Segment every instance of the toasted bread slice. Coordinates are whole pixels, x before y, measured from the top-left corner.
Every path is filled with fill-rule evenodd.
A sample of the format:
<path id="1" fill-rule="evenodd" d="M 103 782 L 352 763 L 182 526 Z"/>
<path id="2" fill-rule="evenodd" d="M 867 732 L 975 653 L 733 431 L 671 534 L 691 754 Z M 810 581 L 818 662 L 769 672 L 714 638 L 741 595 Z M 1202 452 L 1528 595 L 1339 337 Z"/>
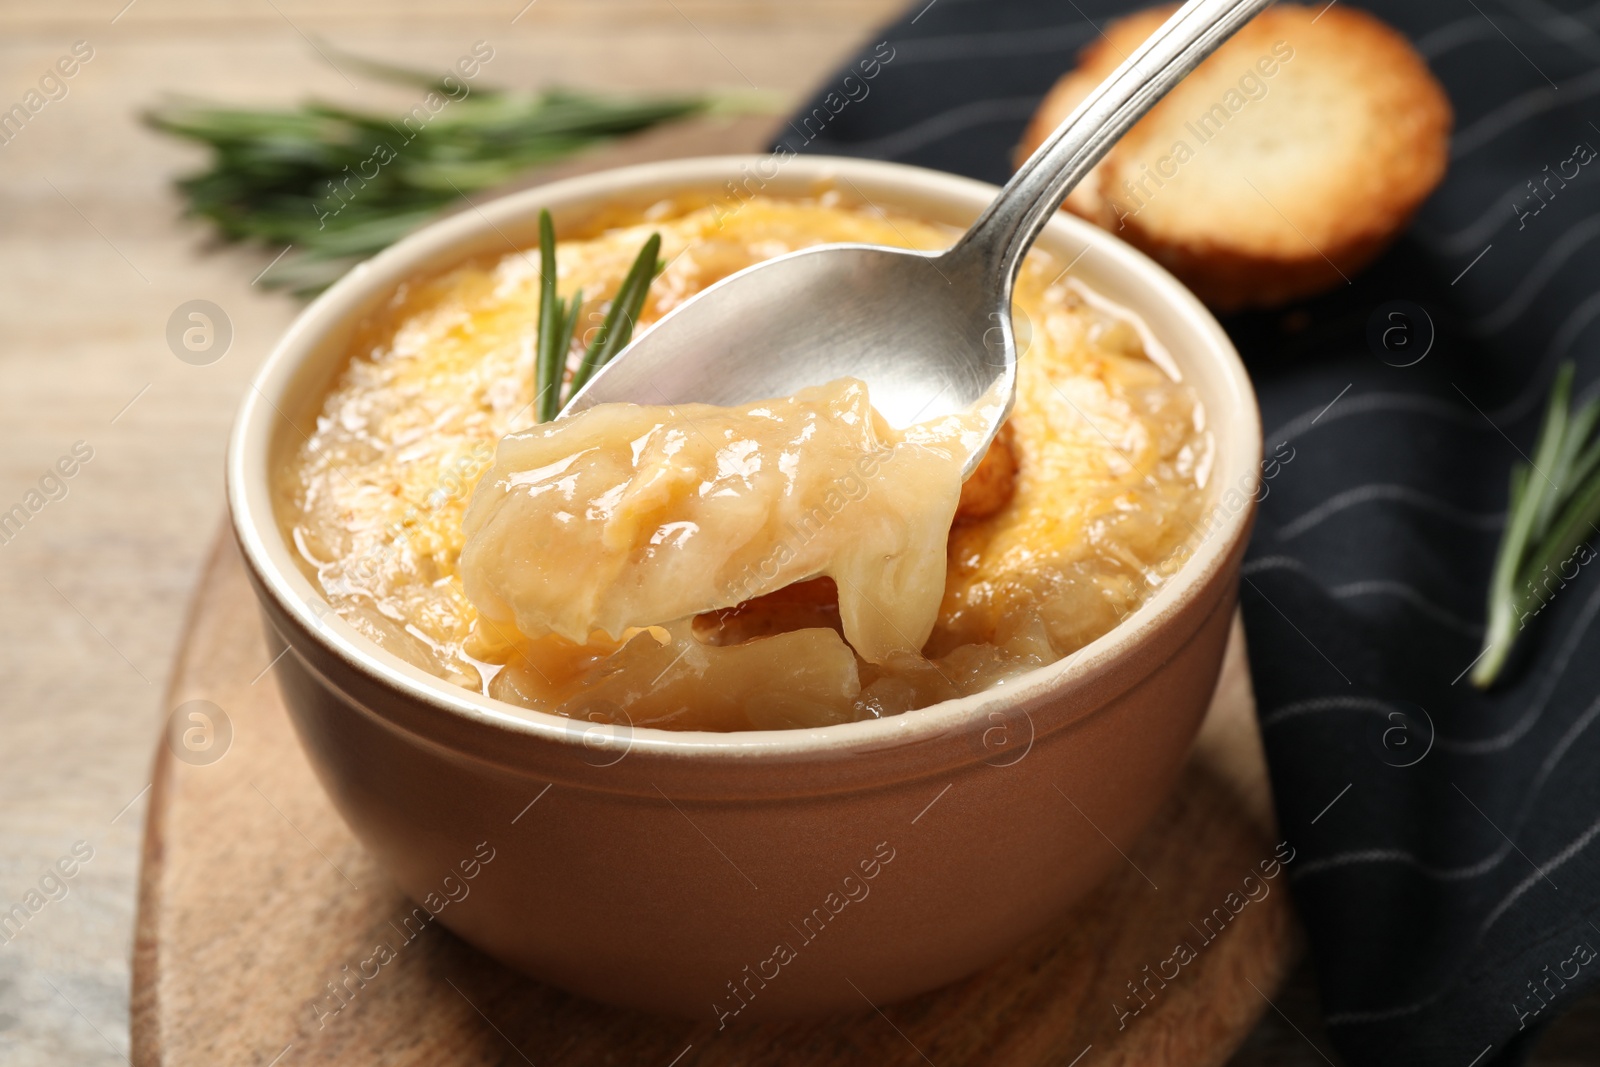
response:
<path id="1" fill-rule="evenodd" d="M 1127 134 L 1066 200 L 1066 208 L 1118 234 L 1162 263 L 1216 309 L 1274 306 L 1339 285 L 1383 251 L 1445 174 L 1453 113 L 1442 89 L 1404 37 L 1369 14 L 1341 5 L 1320 9 L 1280 4 L 1262 13 L 1201 65 Z M 1018 161 L 1027 157 L 1081 101 L 1176 9 L 1164 6 L 1113 22 L 1044 99 L 1018 147 Z"/>

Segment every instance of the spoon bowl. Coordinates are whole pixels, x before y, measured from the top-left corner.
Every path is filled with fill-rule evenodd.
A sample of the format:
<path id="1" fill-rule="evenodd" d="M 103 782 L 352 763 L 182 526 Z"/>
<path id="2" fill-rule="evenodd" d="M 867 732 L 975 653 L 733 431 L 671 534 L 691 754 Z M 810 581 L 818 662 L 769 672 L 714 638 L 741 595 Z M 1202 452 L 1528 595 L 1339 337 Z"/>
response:
<path id="1" fill-rule="evenodd" d="M 847 376 L 867 381 L 875 408 L 896 428 L 971 408 L 998 385 L 1008 404 L 1016 368 L 1009 307 L 993 293 L 956 280 L 963 277 L 945 254 L 861 244 L 835 244 L 800 250 L 739 271 L 675 308 L 619 355 L 566 408 L 569 414 L 599 403 L 623 399 L 646 404 L 707 403 L 733 405 L 779 396 Z"/>
<path id="2" fill-rule="evenodd" d="M 1077 108 L 1021 167 L 970 229 L 947 252 L 931 253 L 862 245 L 828 245 L 799 251 L 747 268 L 713 285 L 663 317 L 602 368 L 567 405 L 568 414 L 605 402 L 739 404 L 786 395 L 848 375 L 866 382 L 874 407 L 896 428 L 951 412 L 975 411 L 986 428 L 966 461 L 965 475 L 974 470 L 1014 401 L 1016 350 L 1010 314 L 1012 287 L 1024 255 L 1070 191 L 1140 117 L 1271 0 L 1189 0 Z"/>

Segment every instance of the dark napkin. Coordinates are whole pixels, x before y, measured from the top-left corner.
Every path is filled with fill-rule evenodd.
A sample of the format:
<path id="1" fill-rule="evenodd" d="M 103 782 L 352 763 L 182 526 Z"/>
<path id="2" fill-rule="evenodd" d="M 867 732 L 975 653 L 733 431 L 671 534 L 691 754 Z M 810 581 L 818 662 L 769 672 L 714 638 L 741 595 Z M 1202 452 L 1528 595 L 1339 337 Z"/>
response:
<path id="1" fill-rule="evenodd" d="M 1463 675 L 1478 653 L 1487 579 L 1503 524 L 1510 464 L 1532 448 L 1555 365 L 1575 359 L 1579 393 L 1593 392 L 1600 358 L 1600 162 L 1576 163 L 1600 144 L 1600 5 L 1581 0 L 1386 0 L 1364 6 L 1408 34 L 1446 86 L 1457 115 L 1450 174 L 1400 243 L 1346 287 L 1293 308 L 1225 319 L 1258 387 L 1269 454 L 1287 458 L 1270 471 L 1240 595 L 1282 834 L 1297 848 L 1291 883 L 1310 936 L 1329 1034 L 1352 1064 L 1502 1064 L 1520 1061 L 1536 1033 L 1600 978 L 1600 729 L 1591 729 L 1600 711 L 1600 581 L 1588 566 L 1553 596 L 1522 641 L 1528 646 L 1498 690 L 1481 695 Z M 1028 114 L 1102 24 L 1136 6 L 1111 0 L 921 0 L 824 86 L 791 124 L 784 141 L 793 150 L 876 157 L 1002 182 Z"/>

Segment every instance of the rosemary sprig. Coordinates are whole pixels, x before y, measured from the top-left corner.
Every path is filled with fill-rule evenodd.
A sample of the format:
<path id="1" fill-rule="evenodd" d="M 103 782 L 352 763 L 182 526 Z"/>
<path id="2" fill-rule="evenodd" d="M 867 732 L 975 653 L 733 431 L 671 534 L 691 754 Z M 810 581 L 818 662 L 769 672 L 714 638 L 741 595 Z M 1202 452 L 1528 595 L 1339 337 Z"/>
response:
<path id="1" fill-rule="evenodd" d="M 652 234 L 645 242 L 618 289 L 601 324 L 590 341 L 569 384 L 563 390 L 562 381 L 583 301 L 582 289 L 567 303 L 558 294 L 554 226 L 548 210 L 540 212 L 540 301 L 537 332 L 538 342 L 535 363 L 535 411 L 538 422 L 550 422 L 600 368 L 628 344 L 646 299 L 650 285 L 665 266 L 659 259 L 660 234 Z"/>
<path id="2" fill-rule="evenodd" d="M 659 234 L 651 234 L 625 277 L 610 308 L 578 367 L 571 382 L 569 397 L 575 395 L 598 370 L 629 343 L 649 287 L 664 265 L 658 259 L 661 241 Z"/>
<path id="3" fill-rule="evenodd" d="M 1478 688 L 1490 688 L 1504 668 L 1518 635 L 1558 591 L 1577 574 L 1563 571 L 1576 560 L 1579 567 L 1594 556 L 1585 546 L 1600 528 L 1600 438 L 1595 431 L 1600 422 L 1600 397 L 1574 411 L 1570 402 L 1574 365 L 1565 362 L 1557 371 L 1532 462 L 1516 464 L 1511 472 L 1507 522 L 1489 587 L 1487 624 L 1482 652 L 1470 678 Z"/>
<path id="4" fill-rule="evenodd" d="M 558 295 L 555 243 L 552 218 L 547 210 L 542 210 L 539 218 L 540 236 L 540 301 L 538 317 L 538 342 L 535 366 L 536 400 L 536 418 L 543 423 L 554 418 L 560 407 L 560 371 L 564 368 L 567 345 L 562 344 L 563 320 L 567 317 L 566 309 Z"/>
<path id="5" fill-rule="evenodd" d="M 288 244 L 293 252 L 272 267 L 262 282 L 307 295 L 324 288 L 359 260 L 376 253 L 465 194 L 508 183 L 534 165 L 550 163 L 611 138 L 710 111 L 732 113 L 771 110 L 772 101 L 734 92 L 638 99 L 556 89 L 533 95 L 473 85 L 466 96 L 457 94 L 418 128 L 417 122 L 324 103 L 309 103 L 286 110 L 243 109 L 182 102 L 157 107 L 144 116 L 151 127 L 210 148 L 210 165 L 177 183 L 188 203 L 187 213 L 211 221 L 224 241 L 256 242 L 274 252 Z M 434 75 L 345 55 L 345 65 L 371 78 L 446 93 Z"/>

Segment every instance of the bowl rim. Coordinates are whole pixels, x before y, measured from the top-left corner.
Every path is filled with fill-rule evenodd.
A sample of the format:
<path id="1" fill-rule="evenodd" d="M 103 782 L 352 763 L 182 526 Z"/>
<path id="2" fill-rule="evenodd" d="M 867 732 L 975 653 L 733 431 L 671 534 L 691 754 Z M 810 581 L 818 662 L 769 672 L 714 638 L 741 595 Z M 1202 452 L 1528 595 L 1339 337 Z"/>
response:
<path id="1" fill-rule="evenodd" d="M 818 727 L 722 732 L 636 727 L 597 732 L 565 716 L 499 701 L 437 677 L 376 644 L 332 611 L 323 594 L 299 567 L 278 523 L 272 479 L 276 420 L 299 426 L 282 410 L 296 378 L 323 338 L 409 278 L 446 269 L 468 258 L 464 246 L 509 223 L 520 227 L 544 207 L 557 219 L 603 208 L 609 201 L 658 188 L 662 191 L 713 190 L 780 157 L 754 154 L 698 157 L 647 163 L 580 175 L 508 194 L 426 225 L 353 269 L 301 311 L 254 374 L 233 422 L 226 459 L 226 493 L 232 530 L 257 589 L 322 649 L 378 685 L 437 712 L 475 725 L 593 751 L 742 760 L 823 757 L 907 744 L 984 726 L 990 713 L 1027 704 L 1038 697 L 1087 684 L 1185 610 L 1215 578 L 1249 530 L 1262 450 L 1260 416 L 1248 374 L 1225 331 L 1197 297 L 1158 264 L 1111 233 L 1059 211 L 1039 238 L 1068 237 L 1112 261 L 1150 293 L 1150 306 L 1166 303 L 1200 338 L 1198 349 L 1219 363 L 1227 411 L 1206 411 L 1206 428 L 1219 435 L 1224 424 L 1237 448 L 1218 447 L 1209 483 L 1214 497 L 1233 484 L 1252 487 L 1243 506 L 1221 516 L 1161 590 L 1107 632 L 1074 653 L 980 692 L 886 717 Z M 976 180 L 898 163 L 818 155 L 791 155 L 783 159 L 770 196 L 793 197 L 837 183 L 895 186 L 908 199 L 934 200 L 958 208 L 986 203 L 999 187 Z"/>

